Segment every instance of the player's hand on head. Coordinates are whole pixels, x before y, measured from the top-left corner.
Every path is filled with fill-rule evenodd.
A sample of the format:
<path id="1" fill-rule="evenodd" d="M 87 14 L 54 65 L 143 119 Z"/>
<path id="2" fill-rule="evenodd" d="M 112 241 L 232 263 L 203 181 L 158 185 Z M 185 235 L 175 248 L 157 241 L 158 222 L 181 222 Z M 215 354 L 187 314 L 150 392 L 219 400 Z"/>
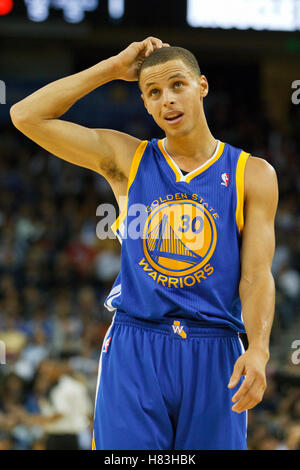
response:
<path id="1" fill-rule="evenodd" d="M 169 44 L 163 43 L 160 39 L 153 37 L 149 37 L 139 42 L 134 42 L 130 44 L 127 48 L 122 51 L 115 57 L 116 63 L 116 78 L 128 81 L 136 81 L 138 78 L 138 70 L 144 60 L 148 56 L 156 50 L 162 47 L 169 47 Z"/>

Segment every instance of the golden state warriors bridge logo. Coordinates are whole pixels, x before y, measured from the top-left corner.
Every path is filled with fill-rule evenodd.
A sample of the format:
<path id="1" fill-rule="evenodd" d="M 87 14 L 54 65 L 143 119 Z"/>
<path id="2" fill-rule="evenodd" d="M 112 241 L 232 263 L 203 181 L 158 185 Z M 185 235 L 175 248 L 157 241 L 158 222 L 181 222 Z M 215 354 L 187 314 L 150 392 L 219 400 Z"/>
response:
<path id="1" fill-rule="evenodd" d="M 215 250 L 217 239 L 217 232 L 214 218 L 207 208 L 197 201 L 184 199 L 166 202 L 154 208 L 149 215 L 144 226 L 143 243 L 144 258 L 139 263 L 148 274 L 157 282 L 168 287 L 172 286 L 177 287 L 191 286 L 205 279 L 213 272 L 213 268 L 208 262 Z"/>

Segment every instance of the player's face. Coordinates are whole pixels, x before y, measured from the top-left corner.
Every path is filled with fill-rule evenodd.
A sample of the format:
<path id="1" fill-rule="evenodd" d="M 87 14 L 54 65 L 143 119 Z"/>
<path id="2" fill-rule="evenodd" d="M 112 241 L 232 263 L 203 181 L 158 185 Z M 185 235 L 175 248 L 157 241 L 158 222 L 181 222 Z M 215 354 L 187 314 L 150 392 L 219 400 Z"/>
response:
<path id="1" fill-rule="evenodd" d="M 141 72 L 140 83 L 144 104 L 147 110 L 152 116 L 157 124 L 165 131 L 166 135 L 177 137 L 187 135 L 193 130 L 199 121 L 202 107 L 202 99 L 207 93 L 207 82 L 204 76 L 199 77 L 194 74 L 180 59 L 146 68 Z"/>

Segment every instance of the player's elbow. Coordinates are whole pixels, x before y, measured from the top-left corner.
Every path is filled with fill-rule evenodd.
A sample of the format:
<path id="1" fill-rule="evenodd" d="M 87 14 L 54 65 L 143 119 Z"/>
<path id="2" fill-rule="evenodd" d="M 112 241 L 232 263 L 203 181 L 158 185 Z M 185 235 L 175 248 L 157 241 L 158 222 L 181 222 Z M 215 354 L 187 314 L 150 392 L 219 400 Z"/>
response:
<path id="1" fill-rule="evenodd" d="M 15 103 L 10 109 L 10 114 L 11 120 L 14 126 L 19 129 L 23 127 L 28 120 L 29 120 L 28 111 L 24 106 L 20 105 L 20 103 Z"/>
<path id="2" fill-rule="evenodd" d="M 17 104 L 16 104 L 12 106 L 9 111 L 12 122 L 16 128 L 17 127 L 18 127 L 17 123 L 21 121 L 22 113 L 21 111 L 20 113 L 20 109 Z M 23 114 L 23 118 L 24 120 L 24 116 Z"/>

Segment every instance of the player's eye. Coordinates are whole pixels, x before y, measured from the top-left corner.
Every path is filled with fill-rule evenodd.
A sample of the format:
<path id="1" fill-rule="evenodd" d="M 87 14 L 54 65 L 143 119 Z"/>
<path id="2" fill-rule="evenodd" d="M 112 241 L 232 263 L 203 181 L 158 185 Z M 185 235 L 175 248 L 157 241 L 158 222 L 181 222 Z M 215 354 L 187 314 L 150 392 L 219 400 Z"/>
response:
<path id="1" fill-rule="evenodd" d="M 181 88 L 183 86 L 183 82 L 179 81 L 178 81 L 174 83 L 174 88 Z"/>
<path id="2" fill-rule="evenodd" d="M 152 89 L 149 94 L 151 95 L 149 96 L 157 96 L 159 94 L 159 90 L 157 89 Z"/>

